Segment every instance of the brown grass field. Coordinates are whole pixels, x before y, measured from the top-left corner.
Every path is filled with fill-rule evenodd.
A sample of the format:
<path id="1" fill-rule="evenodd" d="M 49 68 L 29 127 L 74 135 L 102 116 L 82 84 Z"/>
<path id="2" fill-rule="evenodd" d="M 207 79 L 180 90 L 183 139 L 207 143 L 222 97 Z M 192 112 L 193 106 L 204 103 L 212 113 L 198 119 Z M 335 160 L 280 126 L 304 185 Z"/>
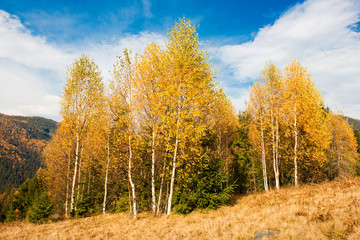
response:
<path id="1" fill-rule="evenodd" d="M 252 239 L 256 231 L 263 229 L 271 229 L 280 231 L 277 239 L 360 239 L 360 178 L 351 178 L 315 185 L 308 185 L 297 188 L 289 188 L 278 191 L 273 190 L 268 193 L 261 193 L 240 197 L 235 202 L 233 206 L 226 206 L 214 211 L 202 212 L 197 211 L 185 216 L 181 215 L 162 216 L 156 218 L 148 213 L 141 213 L 138 220 L 131 219 L 128 214 L 109 214 L 79 219 L 72 219 L 51 223 L 36 225 L 25 222 L 8 223 L 0 225 L 0 239 L 112 239 Z"/>

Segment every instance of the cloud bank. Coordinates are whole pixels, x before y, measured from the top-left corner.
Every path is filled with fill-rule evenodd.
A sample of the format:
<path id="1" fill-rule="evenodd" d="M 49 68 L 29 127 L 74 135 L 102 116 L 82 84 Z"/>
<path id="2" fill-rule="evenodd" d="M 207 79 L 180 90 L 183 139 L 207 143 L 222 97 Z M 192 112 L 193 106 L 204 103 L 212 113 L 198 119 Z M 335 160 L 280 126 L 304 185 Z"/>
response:
<path id="1" fill-rule="evenodd" d="M 146 32 L 142 32 L 136 35 L 127 35 L 96 44 L 87 44 L 83 46 L 58 46 L 47 41 L 46 38 L 39 36 L 34 36 L 24 25 L 17 16 L 8 13 L 4 11 L 0 10 L 0 101 L 0 113 L 16 115 L 38 116 L 42 116 L 58 120 L 59 102 L 61 91 L 65 83 L 67 68 L 74 60 L 80 56 L 82 52 L 90 55 L 99 66 L 105 79 L 109 79 L 111 76 L 110 72 L 116 60 L 116 56 L 121 55 L 125 48 L 131 49 L 135 52 L 141 52 L 145 45 L 150 42 L 164 42 L 165 37 L 159 34 Z"/>
<path id="2" fill-rule="evenodd" d="M 310 0 L 293 7 L 284 13 L 272 24 L 259 29 L 252 41 L 237 45 L 228 45 L 220 47 L 216 55 L 227 68 L 231 69 L 238 84 L 239 91 L 243 92 L 243 85 L 258 79 L 266 61 L 270 60 L 283 69 L 294 57 L 298 58 L 308 69 L 313 74 L 313 78 L 324 95 L 326 103 L 334 110 L 343 109 L 345 114 L 360 119 L 360 35 L 359 30 L 360 2 L 355 0 Z"/>
<path id="3" fill-rule="evenodd" d="M 356 0 L 308 0 L 289 9 L 271 24 L 259 29 L 254 35 L 253 40 L 242 44 L 213 46 L 209 50 L 214 57 L 212 61 L 219 66 L 220 73 L 218 81 L 238 109 L 244 109 L 244 102 L 248 95 L 248 88 L 260 75 L 266 61 L 270 60 L 283 69 L 290 61 L 292 57 L 298 58 L 303 64 L 307 66 L 319 88 L 324 94 L 326 103 L 334 110 L 343 110 L 345 114 L 360 119 L 360 18 L 360 2 Z M 0 112 L 8 114 L 42 116 L 58 120 L 60 94 L 65 82 L 67 67 L 83 52 L 90 55 L 99 66 L 105 79 L 109 79 L 117 56 L 121 54 L 126 47 L 140 53 L 148 42 L 163 43 L 167 36 L 151 32 L 141 32 L 137 34 L 129 34 L 116 37 L 100 42 L 88 42 L 82 45 L 78 43 L 66 45 L 54 42 L 49 42 L 45 37 L 35 35 L 23 24 L 19 18 L 4 11 L 0 10 Z M 151 18 L 150 1 L 144 1 L 144 12 Z"/>

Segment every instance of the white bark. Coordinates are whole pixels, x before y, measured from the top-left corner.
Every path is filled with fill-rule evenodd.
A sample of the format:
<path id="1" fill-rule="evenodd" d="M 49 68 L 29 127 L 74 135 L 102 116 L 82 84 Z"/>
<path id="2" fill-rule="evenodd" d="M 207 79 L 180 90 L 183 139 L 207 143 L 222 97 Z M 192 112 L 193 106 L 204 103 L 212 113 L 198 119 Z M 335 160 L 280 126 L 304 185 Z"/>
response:
<path id="1" fill-rule="evenodd" d="M 162 195 L 164 179 L 166 167 L 166 161 L 168 150 L 168 148 L 169 142 L 167 141 L 165 153 L 163 164 L 163 169 L 162 173 L 160 186 L 158 199 L 157 208 L 157 213 L 155 214 L 159 215 L 160 213 L 160 208 Z"/>
<path id="2" fill-rule="evenodd" d="M 151 177 L 152 195 L 152 209 L 154 214 L 156 214 L 156 203 L 155 186 L 155 131 L 153 128 L 152 133 L 152 163 L 151 172 L 152 176 Z"/>
<path id="3" fill-rule="evenodd" d="M 172 169 L 172 173 L 170 185 L 170 191 L 168 201 L 167 211 L 167 215 L 170 215 L 171 213 L 172 200 L 173 192 L 173 188 L 175 176 L 176 165 L 176 161 L 178 145 L 178 137 L 176 134 L 175 146 L 174 151 L 173 164 Z"/>
<path id="4" fill-rule="evenodd" d="M 83 147 L 81 147 L 81 149 L 79 157 L 79 165 L 78 174 L 79 174 L 78 178 L 77 193 L 77 202 L 80 198 L 80 190 L 81 174 L 81 169 L 82 157 Z M 75 209 L 76 211 L 76 207 L 75 205 Z"/>
<path id="5" fill-rule="evenodd" d="M 131 186 L 132 191 L 133 209 L 134 218 L 136 219 L 137 218 L 136 201 L 135 186 L 132 180 L 131 168 L 132 166 L 132 155 L 131 142 L 131 138 L 129 135 L 129 161 L 128 165 L 129 169 L 128 172 L 129 182 Z"/>
<path id="6" fill-rule="evenodd" d="M 271 122 L 272 138 L 272 142 L 273 160 L 273 165 L 274 173 L 275 177 L 276 187 L 278 190 L 280 188 L 279 181 L 279 177 L 278 166 L 276 152 L 277 152 L 276 149 L 275 137 L 274 120 L 273 111 L 271 111 Z"/>
<path id="7" fill-rule="evenodd" d="M 110 160 L 110 142 L 109 144 L 110 140 L 108 135 L 107 146 L 107 158 L 106 173 L 105 178 L 104 193 L 103 210 L 103 214 L 107 213 L 106 212 L 106 206 L 107 192 L 107 188 L 108 176 Z"/>
<path id="8" fill-rule="evenodd" d="M 79 134 L 77 134 L 76 137 L 76 145 L 75 160 L 75 164 L 73 178 L 72 187 L 71 196 L 70 213 L 74 210 L 75 191 L 76 178 L 77 172 L 77 168 L 79 156 L 79 151 L 80 143 Z"/>
<path id="9" fill-rule="evenodd" d="M 71 157 L 70 152 L 69 150 L 68 162 L 68 166 L 66 180 L 66 195 L 65 199 L 66 197 L 65 206 L 65 217 L 68 217 L 68 205 L 69 189 L 69 181 L 70 167 Z"/>
<path id="10" fill-rule="evenodd" d="M 279 128 L 278 117 L 276 117 L 276 136 L 275 153 L 275 164 L 276 162 L 275 170 L 276 168 L 275 175 L 276 180 L 277 178 L 277 183 L 278 189 L 280 188 L 279 171 L 279 143 L 280 139 L 279 132 Z"/>
<path id="11" fill-rule="evenodd" d="M 263 175 L 264 185 L 265 191 L 267 192 L 269 191 L 268 186 L 267 176 L 266 165 L 265 147 L 264 140 L 264 133 L 262 120 L 260 123 L 261 137 L 262 156 Z"/>
<path id="12" fill-rule="evenodd" d="M 294 114 L 294 142 L 295 140 L 294 149 L 294 164 L 295 186 L 299 185 L 298 184 L 298 180 L 297 165 L 297 148 L 298 140 L 297 123 L 297 110 L 296 103 L 295 101 Z"/>

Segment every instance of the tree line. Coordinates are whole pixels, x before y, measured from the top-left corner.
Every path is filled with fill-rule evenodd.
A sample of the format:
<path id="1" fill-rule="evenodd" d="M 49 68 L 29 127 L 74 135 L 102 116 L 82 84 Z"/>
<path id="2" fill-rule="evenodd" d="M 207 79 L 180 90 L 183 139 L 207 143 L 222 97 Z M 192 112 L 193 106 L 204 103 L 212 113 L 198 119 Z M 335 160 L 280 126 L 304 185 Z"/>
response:
<path id="1" fill-rule="evenodd" d="M 180 19 L 168 34 L 169 39 L 163 47 L 155 43 L 148 44 L 142 54 L 136 55 L 126 49 L 114 65 L 111 81 L 104 83 L 98 67 L 89 56 L 83 55 L 69 66 L 66 82 L 61 98 L 60 123 L 51 141 L 44 151 L 46 169 L 36 176 L 44 186 L 35 201 L 19 210 L 14 200 L 32 193 L 24 191 L 8 191 L 2 198 L 2 205 L 7 206 L 4 219 L 14 219 L 16 209 L 20 211 L 19 216 L 37 222 L 47 218 L 55 212 L 60 216 L 69 217 L 111 212 L 128 212 L 136 219 L 138 212 L 149 211 L 155 215 L 177 213 L 188 213 L 196 209 L 214 209 L 229 203 L 234 193 L 247 193 L 309 182 L 318 182 L 340 176 L 355 174 L 357 155 L 357 143 L 352 130 L 346 120 L 325 107 L 321 94 L 307 70 L 299 61 L 293 60 L 282 73 L 273 63 L 267 63 L 259 81 L 252 86 L 245 111 L 238 114 L 230 101 L 215 81 L 216 72 L 210 65 L 207 49 L 201 48 L 195 28 L 188 19 Z M 38 213 L 29 218 L 26 213 Z M 42 208 L 47 213 L 39 216 Z"/>
<path id="2" fill-rule="evenodd" d="M 278 190 L 281 184 L 298 186 L 299 182 L 318 182 L 328 179 L 333 179 L 338 176 L 349 176 L 355 173 L 355 164 L 358 156 L 357 151 L 357 141 L 353 131 L 341 113 L 333 113 L 329 108 L 325 107 L 324 100 L 307 70 L 298 60 L 294 59 L 285 68 L 283 72 L 272 63 L 266 64 L 259 81 L 254 84 L 250 91 L 249 100 L 246 104 L 246 114 L 248 115 L 249 141 L 252 147 L 253 155 L 261 165 L 263 184 L 264 188 L 267 192 L 272 184 Z"/>
<path id="3" fill-rule="evenodd" d="M 83 55 L 70 66 L 66 85 L 62 94 L 61 111 L 61 122 L 55 136 L 45 151 L 51 193 L 64 208 L 64 216 L 77 214 L 89 205 L 101 207 L 104 214 L 108 208 L 126 209 L 127 204 L 135 219 L 138 211 L 151 210 L 155 215 L 163 213 L 170 214 L 174 206 L 176 211 L 189 212 L 199 205 L 206 207 L 215 207 L 230 200 L 232 186 L 225 185 L 225 169 L 220 159 L 229 159 L 231 153 L 226 150 L 236 126 L 236 114 L 234 108 L 214 80 L 215 73 L 210 64 L 206 49 L 201 49 L 195 29 L 188 20 L 182 19 L 169 33 L 169 39 L 164 49 L 154 43 L 148 44 L 142 55 L 134 56 L 126 49 L 114 66 L 113 77 L 106 87 L 103 83 L 99 69 L 88 56 Z M 210 175 L 216 175 L 217 181 L 208 186 L 199 176 L 207 171 Z M 200 188 L 198 193 L 191 193 L 195 185 L 206 184 Z"/>

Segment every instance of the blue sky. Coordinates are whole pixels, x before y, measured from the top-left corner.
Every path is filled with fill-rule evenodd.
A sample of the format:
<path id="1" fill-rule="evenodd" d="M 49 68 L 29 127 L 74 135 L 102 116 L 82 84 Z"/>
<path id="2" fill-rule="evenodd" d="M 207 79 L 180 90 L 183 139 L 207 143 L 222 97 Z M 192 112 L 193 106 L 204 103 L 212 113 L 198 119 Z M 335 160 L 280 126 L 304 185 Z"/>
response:
<path id="1" fill-rule="evenodd" d="M 33 1 L 3 0 L 0 5 L 3 10 L 18 16 L 34 34 L 46 36 L 49 41 L 63 41 L 68 42 L 81 41 L 89 38 L 95 41 L 102 41 L 112 37 L 127 33 L 135 34 L 141 31 L 148 31 L 166 34 L 167 29 L 171 28 L 177 19 L 184 16 L 192 20 L 194 24 L 202 26 L 197 30 L 202 38 L 231 38 L 243 40 L 249 40 L 252 34 L 262 27 L 271 23 L 289 8 L 302 1 L 287 0 L 263 1 L 206 1 L 202 0 L 194 1 L 185 0 L 181 1 L 124 0 L 118 1 Z"/>
<path id="2" fill-rule="evenodd" d="M 0 0 L 0 113 L 43 116 L 58 120 L 58 100 L 65 81 L 67 67 L 83 52 L 89 54 L 101 68 L 105 79 L 111 78 L 110 72 L 117 57 L 125 47 L 141 52 L 145 44 L 154 41 L 161 43 L 165 41 L 167 30 L 172 27 L 177 19 L 184 16 L 190 19 L 197 26 L 200 40 L 204 45 L 210 45 L 209 52 L 213 57 L 212 62 L 218 66 L 219 74 L 217 79 L 223 87 L 237 109 L 243 109 L 249 86 L 258 78 L 266 61 L 271 60 L 282 69 L 294 56 L 307 66 L 319 88 L 323 93 L 326 104 L 334 110 L 342 110 L 347 115 L 360 119 L 360 35 L 359 30 L 360 2 L 356 0 L 318 0 L 296 1 L 279 0 L 267 1 L 155 1 L 149 0 L 119 1 L 35 1 Z"/>

